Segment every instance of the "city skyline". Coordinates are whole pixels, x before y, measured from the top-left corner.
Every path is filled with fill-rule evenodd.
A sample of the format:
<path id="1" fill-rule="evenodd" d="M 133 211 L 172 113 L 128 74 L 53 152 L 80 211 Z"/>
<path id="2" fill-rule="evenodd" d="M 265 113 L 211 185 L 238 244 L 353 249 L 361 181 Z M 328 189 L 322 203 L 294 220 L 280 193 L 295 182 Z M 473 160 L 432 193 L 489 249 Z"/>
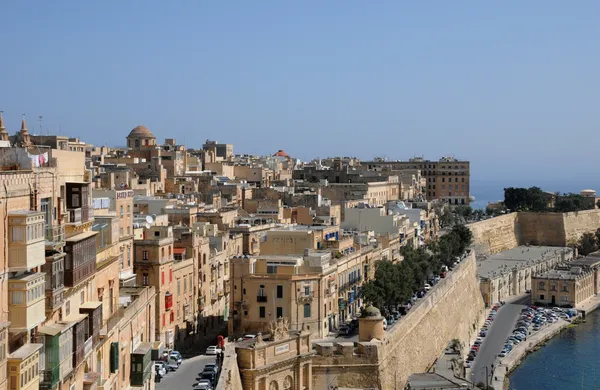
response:
<path id="1" fill-rule="evenodd" d="M 468 2 L 462 6 L 439 4 L 433 9 L 414 4 L 381 3 L 376 7 L 309 3 L 283 6 L 277 3 L 213 5 L 187 3 L 157 7 L 152 1 L 142 7 L 111 2 L 100 4 L 64 3 L 25 8 L 21 3 L 4 6 L 5 31 L 19 31 L 3 46 L 3 57 L 11 59 L 0 64 L 5 125 L 11 134 L 18 130 L 22 112 L 27 113 L 29 127 L 35 131 L 39 114 L 44 116 L 44 128 L 100 145 L 120 146 L 127 131 L 139 124 L 145 124 L 161 138 L 174 137 L 189 146 L 199 146 L 207 138 L 233 143 L 239 153 L 266 154 L 282 149 L 303 160 L 334 155 L 333 148 L 365 160 L 384 155 L 397 160 L 419 155 L 434 159 L 450 154 L 473 162 L 473 177 L 495 176 L 498 180 L 554 180 L 559 175 L 586 178 L 594 172 L 585 163 L 594 156 L 594 148 L 579 141 L 591 135 L 598 124 L 594 112 L 600 81 L 594 73 L 600 61 L 588 42 L 600 31 L 593 18 L 599 5 L 589 1 L 576 9 L 556 2 L 544 2 L 544 7 L 514 2 L 498 6 Z M 560 157 L 568 150 L 578 150 L 565 163 Z M 65 17 L 72 22 L 58 24 Z"/>

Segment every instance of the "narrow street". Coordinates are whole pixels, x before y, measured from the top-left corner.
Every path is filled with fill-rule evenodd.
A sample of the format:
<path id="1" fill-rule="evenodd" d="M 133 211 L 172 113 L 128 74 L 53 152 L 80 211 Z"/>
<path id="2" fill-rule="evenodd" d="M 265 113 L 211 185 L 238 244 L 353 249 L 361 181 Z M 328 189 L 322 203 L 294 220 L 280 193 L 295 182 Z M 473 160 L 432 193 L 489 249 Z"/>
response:
<path id="1" fill-rule="evenodd" d="M 201 355 L 188 359 L 184 359 L 178 370 L 174 372 L 170 372 L 162 378 L 161 382 L 155 384 L 155 390 L 185 390 L 192 389 L 193 384 L 197 382 L 196 378 L 203 369 L 206 364 L 214 363 L 216 359 L 215 356 Z"/>
<path id="2" fill-rule="evenodd" d="M 473 363 L 471 370 L 471 381 L 476 384 L 480 382 L 486 383 L 486 374 L 489 381 L 492 376 L 492 367 L 498 354 L 502 351 L 507 338 L 512 332 L 521 311 L 529 300 L 529 296 L 511 303 L 507 303 L 499 309 L 486 337 L 484 339 L 478 354 Z"/>

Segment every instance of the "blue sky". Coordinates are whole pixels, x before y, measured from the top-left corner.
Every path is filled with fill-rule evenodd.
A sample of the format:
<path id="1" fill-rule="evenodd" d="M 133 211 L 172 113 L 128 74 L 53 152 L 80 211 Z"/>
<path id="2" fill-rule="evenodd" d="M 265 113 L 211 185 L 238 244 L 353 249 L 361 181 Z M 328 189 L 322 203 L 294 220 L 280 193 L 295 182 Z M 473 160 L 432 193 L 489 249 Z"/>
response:
<path id="1" fill-rule="evenodd" d="M 38 115 L 44 115 L 44 131 L 61 132 L 96 144 L 122 145 L 129 130 L 140 123 L 148 126 L 160 140 L 170 136 L 195 148 L 208 138 L 235 144 L 236 153 L 272 153 L 279 149 L 304 159 L 334 155 L 353 155 L 367 160 L 375 156 L 403 159 L 420 154 L 432 159 L 449 154 L 472 161 L 473 180 L 500 180 L 510 185 L 571 180 L 593 189 L 595 183 L 585 183 L 590 174 L 597 178 L 595 165 L 600 95 L 600 53 L 598 49 L 600 1 L 569 2 L 545 0 L 489 2 L 473 1 L 269 1 L 40 1 L 8 1 L 1 6 L 0 83 L 0 106 L 10 132 L 18 130 L 22 111 L 27 114 L 30 131 L 39 132 Z"/>

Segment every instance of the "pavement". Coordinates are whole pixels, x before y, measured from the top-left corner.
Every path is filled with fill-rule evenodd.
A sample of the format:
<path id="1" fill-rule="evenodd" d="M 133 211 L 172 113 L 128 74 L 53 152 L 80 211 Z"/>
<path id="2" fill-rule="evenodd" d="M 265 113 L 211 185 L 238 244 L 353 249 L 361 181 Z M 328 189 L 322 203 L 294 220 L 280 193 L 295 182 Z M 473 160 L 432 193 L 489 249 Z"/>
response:
<path id="1" fill-rule="evenodd" d="M 503 349 L 507 338 L 512 332 L 521 311 L 529 301 L 529 296 L 516 298 L 512 303 L 508 302 L 504 305 L 500 307 L 488 331 L 487 335 L 483 340 L 482 344 L 476 357 L 471 366 L 469 379 L 472 383 L 476 384 L 480 382 L 486 383 L 487 378 L 488 384 L 492 375 L 492 366 L 496 364 L 496 357 Z"/>
<path id="2" fill-rule="evenodd" d="M 178 370 L 174 372 L 170 372 L 162 378 L 160 383 L 155 383 L 155 390 L 183 390 L 192 389 L 192 387 L 197 381 L 196 379 L 206 364 L 213 363 L 215 362 L 216 358 L 215 356 L 204 355 L 200 355 L 189 359 L 184 359 Z"/>

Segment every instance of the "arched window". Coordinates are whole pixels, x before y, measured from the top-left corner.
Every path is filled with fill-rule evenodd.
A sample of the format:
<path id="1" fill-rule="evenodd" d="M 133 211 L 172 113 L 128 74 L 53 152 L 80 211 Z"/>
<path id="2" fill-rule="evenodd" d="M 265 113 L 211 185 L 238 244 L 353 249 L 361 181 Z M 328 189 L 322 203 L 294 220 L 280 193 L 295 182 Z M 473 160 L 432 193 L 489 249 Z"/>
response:
<path id="1" fill-rule="evenodd" d="M 139 139 L 135 139 L 135 146 L 137 149 L 140 145 L 140 143 Z"/>
<path id="2" fill-rule="evenodd" d="M 165 247 L 161 248 L 161 257 L 164 257 L 165 251 L 164 252 L 164 248 Z"/>
<path id="3" fill-rule="evenodd" d="M 271 381 L 270 385 L 269 386 L 269 390 L 278 390 L 278 385 L 276 381 Z"/>
<path id="4" fill-rule="evenodd" d="M 148 146 L 149 145 L 149 141 L 147 138 L 145 141 L 145 145 Z"/>

